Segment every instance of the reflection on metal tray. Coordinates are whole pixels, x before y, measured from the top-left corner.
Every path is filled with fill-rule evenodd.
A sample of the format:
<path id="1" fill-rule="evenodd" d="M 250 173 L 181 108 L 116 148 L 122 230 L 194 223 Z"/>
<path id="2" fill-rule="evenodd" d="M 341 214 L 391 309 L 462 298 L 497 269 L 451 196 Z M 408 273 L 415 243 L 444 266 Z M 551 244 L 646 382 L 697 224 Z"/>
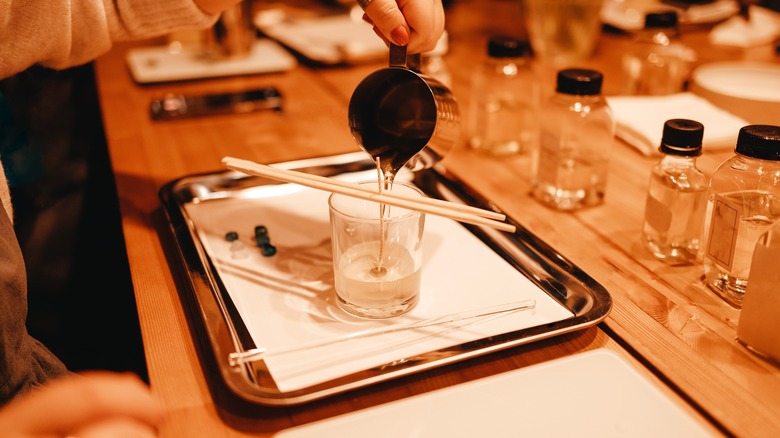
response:
<path id="1" fill-rule="evenodd" d="M 178 248 L 178 256 L 186 273 L 186 289 L 181 292 L 193 306 L 191 310 L 206 332 L 209 347 L 226 385 L 237 395 L 253 403 L 279 406 L 300 404 L 346 391 L 507 348 L 528 343 L 593 326 L 606 317 L 611 307 L 611 298 L 603 287 L 523 227 L 509 219 L 519 230 L 510 234 L 479 226 L 463 225 L 463 229 L 479 245 L 483 244 L 496 254 L 513 268 L 544 293 L 540 295 L 564 309 L 569 317 L 504 333 L 425 352 L 300 388 L 284 390 L 273 379 L 269 363 L 261 359 L 231 362 L 230 357 L 250 353 L 257 347 L 249 328 L 251 324 L 243 319 L 217 266 L 220 262 L 198 230 L 201 225 L 188 214 L 192 208 L 207 201 L 227 202 L 252 200 L 261 191 L 283 183 L 230 171 L 184 177 L 170 182 L 161 188 L 159 194 Z M 499 211 L 440 166 L 435 168 L 414 172 L 413 183 L 431 197 Z M 375 165 L 363 152 L 282 163 L 275 166 L 331 177 L 339 177 L 372 169 Z"/>

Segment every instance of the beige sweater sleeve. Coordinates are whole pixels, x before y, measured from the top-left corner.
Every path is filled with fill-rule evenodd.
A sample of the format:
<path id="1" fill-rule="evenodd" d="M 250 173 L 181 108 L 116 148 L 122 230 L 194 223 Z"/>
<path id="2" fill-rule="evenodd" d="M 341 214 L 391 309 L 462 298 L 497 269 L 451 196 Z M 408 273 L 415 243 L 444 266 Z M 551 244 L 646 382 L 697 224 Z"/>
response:
<path id="1" fill-rule="evenodd" d="M 207 27 L 214 23 L 219 16 L 206 14 L 199 9 L 192 0 L 0 0 L 0 79 L 8 77 L 37 64 L 56 69 L 61 69 L 86 63 L 109 50 L 112 42 L 157 36 L 185 27 Z M 0 198 L 10 217 L 13 218 L 7 180 L 0 166 Z"/>
<path id="2" fill-rule="evenodd" d="M 218 16 L 203 13 L 192 0 L 0 0 L 0 78 L 8 77 L 37 64 L 56 69 L 61 69 L 86 63 L 109 50 L 112 42 L 157 36 L 184 27 L 206 27 L 214 23 Z"/>

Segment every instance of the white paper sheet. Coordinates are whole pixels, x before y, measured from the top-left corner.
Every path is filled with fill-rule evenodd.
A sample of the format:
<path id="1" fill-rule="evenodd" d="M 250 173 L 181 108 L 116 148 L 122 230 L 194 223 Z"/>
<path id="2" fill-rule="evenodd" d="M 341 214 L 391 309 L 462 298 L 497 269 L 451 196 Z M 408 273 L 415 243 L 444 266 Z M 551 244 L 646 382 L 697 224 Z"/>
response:
<path id="1" fill-rule="evenodd" d="M 363 437 L 381 438 L 412 437 L 596 437 L 600 438 L 651 437 L 707 437 L 716 436 L 685 411 L 617 354 L 605 349 L 597 349 L 515 370 L 343 415 L 284 430 L 278 434 L 278 438 Z"/>
<path id="2" fill-rule="evenodd" d="M 714 105 L 707 100 L 690 92 L 658 96 L 611 96 L 606 98 L 613 112 L 617 125 L 616 135 L 647 156 L 661 155 L 658 149 L 661 141 L 664 124 L 669 119 L 680 118 L 694 120 L 704 124 L 703 149 L 733 149 L 740 129 L 749 123 L 739 117 Z"/>
<path id="3" fill-rule="evenodd" d="M 452 220 L 426 215 L 420 304 L 404 316 L 383 320 L 368 320 L 351 316 L 337 307 L 333 285 L 330 233 L 326 192 L 288 184 L 269 189 L 259 188 L 246 199 L 213 200 L 187 206 L 187 213 L 197 226 L 198 234 L 257 346 L 267 348 L 266 363 L 280 391 L 292 391 L 423 353 L 499 334 L 567 319 L 570 313 L 459 224 Z M 519 301 L 533 298 L 537 306 L 532 310 L 507 313 L 440 326 L 400 332 L 312 348 L 299 352 L 274 355 L 273 352 L 382 327 L 393 327 L 431 318 Z M 263 257 L 254 240 L 254 227 L 266 225 L 272 243 L 279 250 L 273 257 Z M 232 251 L 225 234 L 235 230 L 244 246 L 243 252 Z M 376 178 L 373 172 L 349 176 L 355 180 Z"/>

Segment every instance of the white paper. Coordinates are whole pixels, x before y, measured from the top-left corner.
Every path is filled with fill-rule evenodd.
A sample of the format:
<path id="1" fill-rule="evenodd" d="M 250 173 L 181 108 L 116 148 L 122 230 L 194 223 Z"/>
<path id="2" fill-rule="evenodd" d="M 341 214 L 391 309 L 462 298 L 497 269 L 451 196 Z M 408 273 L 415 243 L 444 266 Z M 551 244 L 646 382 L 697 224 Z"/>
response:
<path id="1" fill-rule="evenodd" d="M 573 315 L 555 301 L 458 223 L 448 219 L 427 215 L 423 243 L 423 266 L 420 303 L 405 316 L 382 320 L 370 320 L 354 317 L 337 307 L 333 285 L 330 233 L 326 192 L 286 184 L 277 187 L 265 197 L 262 186 L 249 200 L 213 200 L 187 206 L 187 212 L 197 226 L 198 234 L 257 346 L 267 349 L 266 363 L 279 389 L 286 392 L 300 389 L 353 373 L 431 351 L 494 335 L 563 320 Z M 273 352 L 340 337 L 364 330 L 403 325 L 417 321 L 519 301 L 533 298 L 537 306 L 532 310 L 506 313 L 423 329 L 406 331 L 345 342 L 275 356 Z M 257 224 L 266 226 L 272 243 L 279 250 L 273 257 L 263 257 L 254 240 L 254 228 Z M 230 231 L 236 231 L 245 250 L 244 258 L 237 258 L 225 236 Z M 376 175 L 371 172 L 354 179 L 370 179 Z M 281 196 L 280 190 L 290 190 Z"/>
<path id="2" fill-rule="evenodd" d="M 704 125 L 703 142 L 703 149 L 734 149 L 740 128 L 748 124 L 745 120 L 718 107 L 701 97 L 688 92 L 669 95 L 657 96 L 609 96 L 607 100 L 617 124 L 616 135 L 645 155 L 659 155 L 658 149 L 662 136 L 664 124 L 667 120 L 679 118 L 698 121 Z"/>
<path id="3" fill-rule="evenodd" d="M 654 384 L 616 353 L 606 349 L 596 349 L 487 377 L 291 428 L 280 432 L 277 438 L 309 438 L 332 437 L 346 438 L 447 437 L 488 437 L 492 438 L 541 437 L 586 437 L 615 438 L 684 437 L 688 438 L 717 436 L 685 411 Z"/>

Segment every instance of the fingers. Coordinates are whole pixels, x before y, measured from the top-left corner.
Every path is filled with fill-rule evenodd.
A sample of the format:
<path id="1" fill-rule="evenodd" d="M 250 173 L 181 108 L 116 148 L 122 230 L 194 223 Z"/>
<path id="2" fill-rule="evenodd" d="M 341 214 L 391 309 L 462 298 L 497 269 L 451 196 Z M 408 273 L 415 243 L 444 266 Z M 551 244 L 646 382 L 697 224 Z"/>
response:
<path id="1" fill-rule="evenodd" d="M 408 51 L 415 53 L 433 50 L 437 43 L 443 32 L 445 23 L 443 7 L 440 0 L 397 0 L 397 3 L 411 30 L 411 36 Z"/>
<path id="2" fill-rule="evenodd" d="M 367 3 L 361 0 L 360 4 L 365 10 L 364 20 L 373 25 L 377 34 L 387 41 L 391 41 L 398 45 L 407 45 L 408 53 L 416 53 L 432 50 L 435 46 L 444 29 L 444 11 L 440 0 L 371 0 Z"/>
<path id="3" fill-rule="evenodd" d="M 373 25 L 383 37 L 397 45 L 407 45 L 410 41 L 411 32 L 403 15 L 398 5 L 395 0 L 372 0 L 367 3 L 365 1 L 360 3 L 368 18 L 366 21 Z"/>
<path id="4" fill-rule="evenodd" d="M 10 425 L 22 435 L 42 435 L 87 429 L 94 424 L 123 420 L 140 423 L 153 430 L 163 420 L 163 409 L 151 394 L 147 386 L 135 375 L 104 372 L 92 372 L 56 380 L 45 386 L 13 401 L 0 412 L 0 426 Z"/>

